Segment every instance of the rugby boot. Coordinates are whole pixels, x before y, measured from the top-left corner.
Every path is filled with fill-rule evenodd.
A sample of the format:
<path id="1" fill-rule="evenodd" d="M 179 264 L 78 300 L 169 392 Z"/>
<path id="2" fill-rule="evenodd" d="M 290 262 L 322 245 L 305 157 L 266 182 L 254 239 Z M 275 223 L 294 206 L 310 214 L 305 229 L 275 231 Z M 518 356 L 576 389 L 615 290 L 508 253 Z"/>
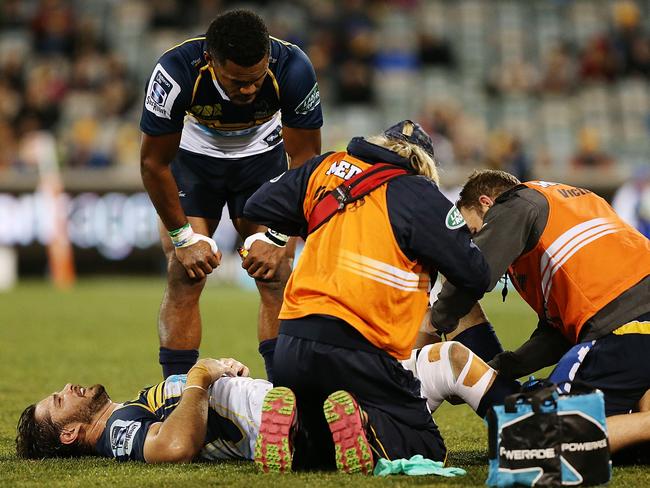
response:
<path id="1" fill-rule="evenodd" d="M 331 432 L 335 448 L 335 458 L 338 471 L 350 474 L 358 473 L 367 474 L 372 474 L 374 465 L 372 451 L 366 435 L 361 409 L 351 394 L 343 390 L 339 390 L 329 395 L 323 406 L 325 416 Z"/>
<path id="2" fill-rule="evenodd" d="M 292 440 L 291 438 L 296 421 L 296 401 L 294 393 L 287 387 L 275 387 L 268 391 L 263 402 L 260 430 L 255 445 L 254 460 L 259 470 L 264 473 L 285 473 L 291 471 L 293 452 Z"/>

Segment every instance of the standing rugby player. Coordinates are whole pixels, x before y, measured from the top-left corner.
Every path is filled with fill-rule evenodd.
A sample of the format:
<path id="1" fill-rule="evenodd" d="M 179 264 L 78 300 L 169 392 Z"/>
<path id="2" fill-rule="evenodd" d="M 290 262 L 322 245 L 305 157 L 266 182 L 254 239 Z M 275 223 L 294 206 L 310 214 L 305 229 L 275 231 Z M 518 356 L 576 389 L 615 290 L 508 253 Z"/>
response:
<path id="1" fill-rule="evenodd" d="M 166 51 L 155 66 L 146 88 L 142 119 L 141 172 L 144 185 L 161 219 L 161 238 L 168 265 L 167 285 L 159 315 L 160 360 L 164 376 L 186 372 L 196 361 L 201 338 L 199 300 L 207 276 L 219 265 L 221 255 L 211 237 L 218 224 L 223 206 L 227 204 L 233 224 L 250 250 L 242 264 L 256 281 L 261 299 L 258 328 L 259 347 L 271 379 L 270 364 L 278 331 L 278 318 L 284 287 L 290 271 L 292 253 L 286 250 L 287 237 L 243 218 L 244 203 L 262 183 L 284 172 L 289 165 L 296 167 L 320 152 L 322 116 L 318 87 L 314 70 L 307 56 L 295 45 L 270 37 L 262 18 L 247 10 L 236 10 L 219 15 L 210 25 L 206 35 L 189 39 Z"/>

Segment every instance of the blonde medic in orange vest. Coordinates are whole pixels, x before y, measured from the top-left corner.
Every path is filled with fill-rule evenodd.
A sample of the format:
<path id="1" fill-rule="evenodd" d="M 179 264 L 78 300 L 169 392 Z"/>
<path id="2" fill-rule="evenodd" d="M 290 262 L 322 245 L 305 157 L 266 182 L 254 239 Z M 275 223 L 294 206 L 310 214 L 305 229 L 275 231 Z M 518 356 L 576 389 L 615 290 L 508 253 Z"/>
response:
<path id="1" fill-rule="evenodd" d="M 439 192 L 431 138 L 416 124 L 406 119 L 376 137 L 351 139 L 346 151 L 324 154 L 262 186 L 246 203 L 245 217 L 284 233 L 306 237 L 306 245 L 288 283 L 280 316 L 282 322 L 274 359 L 275 387 L 266 397 L 256 459 L 263 471 L 284 471 L 293 469 L 338 469 L 347 472 L 370 472 L 377 458 L 408 458 L 417 454 L 442 462 L 447 455 L 444 443 L 421 394 L 419 381 L 397 361 L 409 357 L 428 301 L 427 292 L 438 271 L 477 301 L 488 287 L 489 269 L 454 206 Z M 352 185 L 383 167 L 382 162 L 405 173 L 377 187 L 362 198 L 346 205 L 353 194 Z M 323 204 L 337 195 L 341 200 L 341 209 L 319 227 L 313 228 Z M 296 413 L 299 418 L 293 461 L 289 428 Z"/>
<path id="2" fill-rule="evenodd" d="M 619 218 L 606 201 L 588 190 L 557 183 L 534 181 L 521 184 L 513 175 L 500 171 L 484 170 L 473 173 L 462 190 L 457 204 L 476 242 L 490 265 L 492 289 L 506 271 L 519 293 L 538 315 L 540 323 L 531 338 L 514 352 L 507 351 L 496 355 L 489 364 L 505 377 L 518 378 L 559 362 L 551 377 L 556 382 L 579 380 L 601 389 L 605 394 L 607 416 L 633 411 L 650 384 L 650 241 Z M 453 331 L 457 322 L 473 305 L 473 299 L 451 285 L 446 283 L 432 308 L 431 323 L 440 332 Z"/>

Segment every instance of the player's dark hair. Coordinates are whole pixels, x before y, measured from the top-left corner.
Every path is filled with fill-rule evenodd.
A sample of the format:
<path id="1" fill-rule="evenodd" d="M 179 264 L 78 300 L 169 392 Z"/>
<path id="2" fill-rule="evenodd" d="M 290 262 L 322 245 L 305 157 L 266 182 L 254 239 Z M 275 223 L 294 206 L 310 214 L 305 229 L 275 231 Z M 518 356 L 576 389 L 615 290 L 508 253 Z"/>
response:
<path id="1" fill-rule="evenodd" d="M 521 182 L 513 175 L 504 171 L 487 169 L 485 170 L 475 170 L 470 176 L 468 180 L 461 190 L 459 199 L 456 204 L 457 208 L 475 208 L 479 207 L 479 196 L 486 195 L 494 199 L 504 192 L 512 188 Z"/>
<path id="2" fill-rule="evenodd" d="M 247 67 L 252 66 L 260 62 L 269 51 L 269 34 L 266 26 L 261 17 L 249 10 L 237 9 L 220 15 L 210 24 L 206 36 L 207 49 L 209 54 L 221 64 L 228 60 L 240 66 Z"/>
<path id="3" fill-rule="evenodd" d="M 36 405 L 32 404 L 23 411 L 18 421 L 16 443 L 16 452 L 18 457 L 28 459 L 33 459 L 75 457 L 92 454 L 92 449 L 88 446 L 79 442 L 75 442 L 71 444 L 63 444 L 60 440 L 61 427 L 59 426 L 50 419 L 43 419 L 41 422 L 37 421 L 35 415 Z"/>

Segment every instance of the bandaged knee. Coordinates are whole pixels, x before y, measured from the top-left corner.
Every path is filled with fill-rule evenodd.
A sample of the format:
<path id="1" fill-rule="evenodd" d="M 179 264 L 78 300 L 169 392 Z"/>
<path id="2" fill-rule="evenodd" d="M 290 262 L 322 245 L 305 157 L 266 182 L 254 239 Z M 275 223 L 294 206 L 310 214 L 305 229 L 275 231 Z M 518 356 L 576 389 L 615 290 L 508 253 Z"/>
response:
<path id="1" fill-rule="evenodd" d="M 420 380 L 422 387 L 422 394 L 427 400 L 428 405 L 431 411 L 435 411 L 443 401 L 455 396 L 460 398 L 474 410 L 476 410 L 482 398 L 489 387 L 495 372 L 478 357 L 460 343 L 451 341 L 430 345 L 428 345 L 421 349 L 414 363 L 414 373 Z M 467 354 L 454 354 L 465 350 Z M 458 359 L 459 355 L 463 359 Z"/>

